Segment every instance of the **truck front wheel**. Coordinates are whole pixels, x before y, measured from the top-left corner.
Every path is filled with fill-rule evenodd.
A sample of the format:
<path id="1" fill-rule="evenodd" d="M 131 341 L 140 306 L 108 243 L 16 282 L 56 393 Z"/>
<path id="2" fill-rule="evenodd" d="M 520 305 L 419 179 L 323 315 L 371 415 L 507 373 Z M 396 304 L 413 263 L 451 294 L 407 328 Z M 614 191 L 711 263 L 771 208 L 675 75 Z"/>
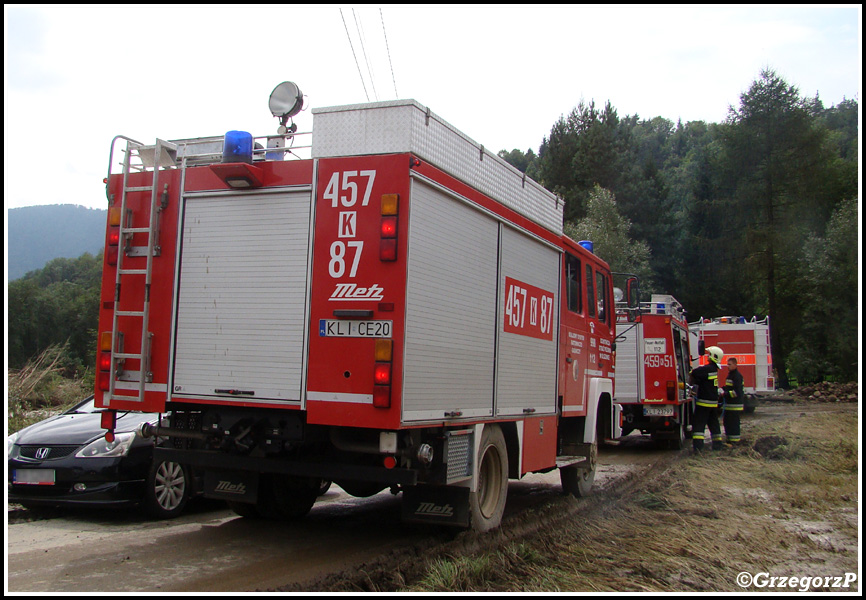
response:
<path id="1" fill-rule="evenodd" d="M 483 532 L 496 528 L 500 525 L 506 503 L 508 480 L 508 463 L 505 439 L 501 429 L 496 425 L 488 425 L 483 429 L 477 463 L 477 491 L 469 493 L 470 525 L 473 530 Z"/>
<path id="2" fill-rule="evenodd" d="M 564 467 L 560 468 L 560 475 L 563 492 L 578 497 L 585 497 L 589 495 L 594 482 L 596 471 L 598 445 L 597 440 L 590 445 L 588 459 L 585 464 Z"/>

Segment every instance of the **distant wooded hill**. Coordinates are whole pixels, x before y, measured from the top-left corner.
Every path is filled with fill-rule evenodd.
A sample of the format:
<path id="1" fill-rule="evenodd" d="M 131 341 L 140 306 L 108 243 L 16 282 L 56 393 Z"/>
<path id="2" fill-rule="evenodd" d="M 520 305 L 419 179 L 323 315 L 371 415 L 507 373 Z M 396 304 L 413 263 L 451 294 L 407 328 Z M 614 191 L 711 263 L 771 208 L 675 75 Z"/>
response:
<path id="1" fill-rule="evenodd" d="M 46 205 L 10 209 L 7 213 L 8 235 L 8 281 L 14 280 L 33 270 L 40 269 L 49 261 L 55 258 L 76 258 L 87 252 L 95 255 L 103 248 L 107 210 L 93 209 L 75 205 Z"/>

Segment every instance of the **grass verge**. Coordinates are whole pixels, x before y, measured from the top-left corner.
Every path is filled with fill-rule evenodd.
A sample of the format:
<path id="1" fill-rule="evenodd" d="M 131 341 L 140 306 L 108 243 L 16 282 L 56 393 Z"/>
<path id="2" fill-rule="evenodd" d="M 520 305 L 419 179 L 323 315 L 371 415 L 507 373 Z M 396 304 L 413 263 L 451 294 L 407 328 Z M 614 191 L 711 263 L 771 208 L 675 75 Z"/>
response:
<path id="1" fill-rule="evenodd" d="M 744 423 L 745 443 L 735 449 L 684 458 L 659 477 L 570 520 L 523 539 L 512 541 L 495 550 L 434 560 L 422 578 L 408 587 L 408 591 L 633 592 L 698 591 L 703 592 L 792 591 L 751 585 L 744 588 L 737 584 L 737 574 L 766 572 L 773 576 L 835 577 L 858 572 L 858 439 L 857 406 L 848 404 L 830 412 L 811 411 L 807 405 L 793 406 L 784 419 Z M 857 591 L 811 584 L 810 590 Z"/>

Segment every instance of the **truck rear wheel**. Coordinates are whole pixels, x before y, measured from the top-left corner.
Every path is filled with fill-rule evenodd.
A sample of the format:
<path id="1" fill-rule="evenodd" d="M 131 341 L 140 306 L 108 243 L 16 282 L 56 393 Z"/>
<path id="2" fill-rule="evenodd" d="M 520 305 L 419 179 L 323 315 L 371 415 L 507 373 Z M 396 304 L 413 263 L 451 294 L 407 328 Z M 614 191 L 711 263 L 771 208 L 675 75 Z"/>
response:
<path id="1" fill-rule="evenodd" d="M 505 439 L 498 425 L 489 425 L 484 427 L 479 448 L 477 474 L 478 483 L 477 491 L 469 493 L 470 527 L 474 530 L 480 532 L 488 531 L 500 525 L 506 501 L 508 482 L 508 463 Z"/>
<path id="2" fill-rule="evenodd" d="M 255 504 L 232 501 L 226 501 L 229 508 L 238 515 L 245 518 L 259 518 L 262 517 Z"/>
<path id="3" fill-rule="evenodd" d="M 344 491 L 350 495 L 361 498 L 364 498 L 373 496 L 384 490 L 386 486 L 378 482 L 348 481 L 344 480 L 336 482 Z"/>
<path id="4" fill-rule="evenodd" d="M 266 518 L 280 520 L 296 520 L 308 514 L 317 499 L 321 483 L 320 479 L 274 475 L 261 477 L 259 492 L 259 498 L 256 507 L 259 513 Z"/>
<path id="5" fill-rule="evenodd" d="M 595 477 L 597 460 L 598 444 L 597 440 L 591 444 L 588 460 L 588 466 L 580 465 L 569 466 L 560 468 L 560 476 L 562 488 L 564 493 L 577 497 L 587 497 L 591 492 Z"/>

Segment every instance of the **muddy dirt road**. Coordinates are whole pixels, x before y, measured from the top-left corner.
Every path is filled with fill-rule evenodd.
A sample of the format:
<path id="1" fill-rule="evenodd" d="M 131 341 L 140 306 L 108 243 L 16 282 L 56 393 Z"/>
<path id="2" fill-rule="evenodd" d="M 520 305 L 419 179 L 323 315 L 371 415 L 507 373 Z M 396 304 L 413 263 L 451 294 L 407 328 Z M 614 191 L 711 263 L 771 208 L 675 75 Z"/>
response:
<path id="1" fill-rule="evenodd" d="M 445 543 L 454 537 L 454 531 L 400 524 L 400 499 L 386 491 L 367 499 L 352 498 L 335 486 L 319 500 L 306 519 L 297 523 L 279 523 L 241 518 L 219 504 L 208 501 L 174 521 L 150 522 L 132 512 L 62 511 L 46 519 L 10 524 L 7 529 L 8 590 L 12 592 L 71 591 L 79 592 L 222 591 L 266 590 L 315 579 L 333 571 L 344 570 L 374 557 L 417 544 Z M 602 448 L 596 486 L 599 494 L 659 462 L 672 460 L 677 453 L 655 450 L 648 439 L 636 437 L 619 446 Z M 559 476 L 557 472 L 531 476 L 510 483 L 505 520 L 560 498 Z"/>

